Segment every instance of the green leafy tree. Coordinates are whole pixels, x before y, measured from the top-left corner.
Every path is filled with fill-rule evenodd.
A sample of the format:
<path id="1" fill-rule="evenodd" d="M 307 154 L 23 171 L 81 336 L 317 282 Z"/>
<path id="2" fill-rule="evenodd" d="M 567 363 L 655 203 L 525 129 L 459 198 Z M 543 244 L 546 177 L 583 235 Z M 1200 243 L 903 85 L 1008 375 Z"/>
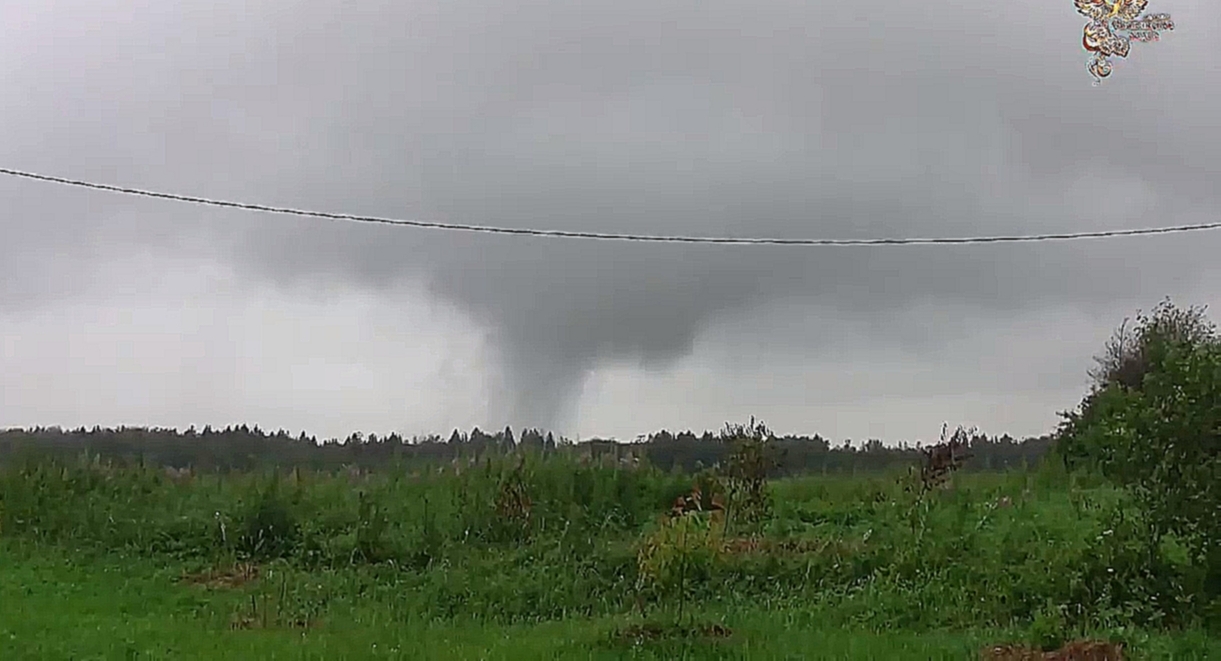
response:
<path id="1" fill-rule="evenodd" d="M 1140 315 L 1134 328 L 1121 326 L 1098 361 L 1094 386 L 1076 411 L 1065 413 L 1058 435 L 1058 450 L 1070 465 L 1089 465 L 1131 492 L 1148 514 L 1156 537 L 1172 532 L 1190 547 L 1193 560 L 1206 570 L 1206 591 L 1221 596 L 1221 343 L 1214 325 L 1206 319 L 1203 308 L 1179 309 L 1166 300 L 1149 315 Z"/>

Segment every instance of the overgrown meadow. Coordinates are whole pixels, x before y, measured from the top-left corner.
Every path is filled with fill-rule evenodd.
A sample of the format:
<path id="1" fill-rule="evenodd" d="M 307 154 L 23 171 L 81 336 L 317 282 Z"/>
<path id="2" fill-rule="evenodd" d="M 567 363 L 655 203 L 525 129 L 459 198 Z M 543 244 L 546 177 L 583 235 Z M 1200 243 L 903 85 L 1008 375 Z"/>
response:
<path id="1" fill-rule="evenodd" d="M 1206 635 L 1208 609 L 1199 599 L 1201 577 L 1171 541 L 1151 548 L 1147 525 L 1123 494 L 1087 472 L 1068 473 L 1056 459 L 1027 471 L 954 474 L 943 486 L 926 489 L 915 470 L 859 477 L 819 476 L 766 480 L 748 441 L 730 466 L 696 473 L 662 472 L 639 462 L 536 453 L 490 456 L 414 470 L 389 465 L 374 472 L 300 470 L 206 474 L 109 463 L 95 457 L 14 464 L 0 472 L 0 532 L 15 557 L 36 558 L 52 548 L 86 567 L 122 558 L 131 580 L 160 575 L 159 589 L 193 596 L 176 605 L 194 625 L 224 637 L 278 633 L 294 649 L 314 638 L 357 627 L 403 632 L 441 628 L 580 626 L 563 654 L 772 658 L 787 658 L 782 639 L 801 640 L 800 631 L 828 631 L 824 638 L 897 632 L 927 641 L 957 631 L 942 648 L 913 647 L 905 658 L 967 658 L 988 642 L 1018 642 L 1050 649 L 1074 638 L 1098 637 L 1195 659 L 1218 647 Z M 536 658 L 526 646 L 502 658 Z M 854 658 L 850 645 L 829 658 Z M 371 652 L 358 644 L 339 656 Z M 818 657 L 807 639 L 800 655 Z"/>

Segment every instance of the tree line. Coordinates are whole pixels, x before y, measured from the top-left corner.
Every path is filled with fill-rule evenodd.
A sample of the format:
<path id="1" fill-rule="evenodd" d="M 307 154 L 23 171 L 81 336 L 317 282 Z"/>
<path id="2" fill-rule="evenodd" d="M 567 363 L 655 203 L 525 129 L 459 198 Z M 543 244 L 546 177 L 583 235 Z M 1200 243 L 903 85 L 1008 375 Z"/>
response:
<path id="1" fill-rule="evenodd" d="M 282 430 L 270 432 L 243 424 L 222 428 L 185 429 L 136 427 L 63 429 L 59 427 L 12 428 L 0 431 L 0 464 L 54 458 L 68 462 L 85 455 L 116 463 L 133 463 L 208 471 L 239 471 L 272 468 L 330 470 L 346 468 L 373 470 L 390 466 L 411 469 L 504 454 L 566 452 L 601 461 L 646 462 L 662 470 L 692 472 L 724 462 L 733 450 L 732 434 L 659 431 L 630 442 L 602 439 L 575 442 L 534 428 L 515 432 L 510 428 L 491 433 L 475 428 L 467 434 L 455 429 L 449 437 L 433 436 L 406 438 L 398 434 L 379 435 L 356 432 L 343 439 L 320 440 L 304 433 L 294 436 Z M 873 472 L 917 464 L 921 460 L 920 445 L 887 446 L 875 439 L 859 445 L 846 441 L 837 445 L 817 434 L 773 436 L 767 440 L 776 457 L 774 475 Z M 1006 435 L 994 437 L 976 433 L 970 437 L 971 458 L 966 470 L 1001 470 L 1035 464 L 1052 446 L 1051 435 L 1018 440 Z"/>

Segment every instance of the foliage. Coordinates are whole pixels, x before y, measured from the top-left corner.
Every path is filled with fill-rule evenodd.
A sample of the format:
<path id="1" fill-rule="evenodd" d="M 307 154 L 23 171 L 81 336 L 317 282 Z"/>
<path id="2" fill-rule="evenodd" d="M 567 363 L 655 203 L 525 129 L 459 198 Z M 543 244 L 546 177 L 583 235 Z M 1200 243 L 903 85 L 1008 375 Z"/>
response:
<path id="1" fill-rule="evenodd" d="M 752 417 L 748 425 L 736 425 L 727 423 L 721 437 L 723 441 L 732 445 L 733 449 L 723 469 L 729 497 L 729 504 L 734 522 L 750 526 L 760 523 L 768 518 L 771 508 L 766 489 L 768 474 L 781 464 L 771 441 L 773 434 L 762 422 L 758 422 Z"/>
<path id="2" fill-rule="evenodd" d="M 942 430 L 940 443 L 921 448 L 924 460 L 920 468 L 921 491 L 926 492 L 935 488 L 948 486 L 951 475 L 963 467 L 967 458 L 971 458 L 970 449 L 971 441 L 979 436 L 977 429 L 968 429 L 958 426 L 952 435 L 948 434 L 948 424 L 944 424 Z"/>
<path id="3" fill-rule="evenodd" d="M 389 523 L 384 511 L 377 499 L 362 491 L 358 495 L 358 520 L 356 532 L 356 551 L 362 559 L 368 562 L 377 562 L 390 557 L 390 552 L 385 543 L 384 535 Z"/>
<path id="4" fill-rule="evenodd" d="M 1032 626 L 1036 619 L 1074 629 L 1137 625 L 1163 629 L 1191 625 L 1208 612 L 1199 594 L 1200 576 L 1177 547 L 1142 545 L 1143 518 L 1125 530 L 1109 517 L 1121 494 L 1052 465 L 1037 472 L 961 474 L 953 491 L 934 491 L 916 500 L 894 476 L 824 476 L 767 480 L 771 516 L 748 533 L 727 529 L 711 471 L 696 480 L 712 493 L 693 494 L 693 477 L 617 461 L 591 463 L 557 454 L 483 460 L 426 472 L 378 472 L 368 475 L 301 470 L 284 480 L 263 472 L 169 478 L 158 469 L 110 465 L 92 460 L 0 468 L 1 541 L 22 541 L 192 566 L 196 573 L 250 559 L 265 571 L 256 601 L 233 602 L 235 617 L 268 622 L 333 618 L 344 599 L 375 600 L 387 621 L 454 621 L 473 618 L 505 623 L 626 616 L 643 603 L 667 613 L 702 615 L 709 609 L 790 607 L 818 615 L 820 625 L 927 630 L 948 628 Z M 497 534 L 508 513 L 528 501 L 528 535 Z M 678 493 L 686 493 L 684 513 L 664 521 Z"/>
<path id="5" fill-rule="evenodd" d="M 1167 343 L 1194 346 L 1206 345 L 1217 341 L 1217 328 L 1206 316 L 1206 307 L 1198 306 L 1184 308 L 1176 307 L 1168 297 L 1160 302 L 1150 315 L 1139 311 L 1134 321 L 1126 318 L 1105 345 L 1102 353 L 1094 358 L 1096 366 L 1088 372 L 1095 390 L 1101 390 L 1113 385 L 1130 390 L 1141 388 L 1146 375 L 1155 368 L 1158 353 Z"/>
<path id="6" fill-rule="evenodd" d="M 496 538 L 501 539 L 522 540 L 529 534 L 532 502 L 528 492 L 528 487 L 523 475 L 524 458 L 500 479 L 494 504 L 496 529 Z"/>
<path id="7" fill-rule="evenodd" d="M 637 556 L 638 570 L 637 589 L 645 599 L 657 599 L 676 596 L 680 611 L 688 596 L 689 583 L 707 580 L 712 575 L 723 545 L 725 522 L 722 511 L 698 511 L 685 512 L 662 520 L 655 530 L 643 538 Z"/>
<path id="8" fill-rule="evenodd" d="M 1184 585 L 1183 571 L 1167 559 L 1145 513 L 1116 504 L 1106 509 L 1101 520 L 1103 528 L 1088 543 L 1082 555 L 1082 561 L 1061 578 L 1068 584 L 1062 587 L 1063 600 L 1061 610 L 1069 622 L 1078 623 L 1092 618 L 1104 627 L 1119 628 L 1133 625 L 1159 627 L 1181 625 L 1194 605 Z"/>
<path id="9" fill-rule="evenodd" d="M 273 477 L 272 482 L 259 493 L 254 505 L 245 515 L 241 533 L 237 541 L 237 550 L 246 556 L 261 560 L 267 560 L 285 557 L 294 551 L 300 538 L 300 528 L 279 491 L 279 480 Z"/>
<path id="10" fill-rule="evenodd" d="M 1201 309 L 1179 310 L 1166 301 L 1149 317 L 1141 317 L 1129 340 L 1113 340 L 1107 355 L 1129 352 L 1130 360 L 1116 364 L 1137 366 L 1114 371 L 1112 378 L 1087 396 L 1077 411 L 1066 413 L 1059 433 L 1060 451 L 1070 464 L 1090 466 L 1131 492 L 1150 517 L 1150 532 L 1158 539 L 1170 532 L 1188 544 L 1192 560 L 1206 571 L 1210 594 L 1221 594 L 1221 342 Z M 1139 383 L 1128 374 L 1141 372 Z"/>
<path id="11" fill-rule="evenodd" d="M 507 442 L 511 429 L 489 434 L 476 429 L 468 434 L 454 431 L 447 441 L 437 436 L 407 439 L 395 434 L 383 435 L 353 433 L 345 440 L 322 440 L 303 434 L 293 437 L 282 431 L 269 432 L 243 425 L 221 429 L 103 428 L 65 430 L 58 427 L 0 429 L 0 465 L 14 466 L 40 464 L 52 459 L 70 463 L 83 453 L 117 466 L 169 467 L 195 474 L 302 470 L 331 471 L 349 468 L 363 473 L 428 471 L 471 460 L 498 459 L 507 455 L 585 457 L 594 463 L 606 460 L 647 463 L 664 471 L 697 472 L 701 468 L 727 463 L 734 446 L 713 433 L 659 431 L 632 442 L 592 439 L 574 443 L 529 429 L 522 430 L 516 447 Z M 920 451 L 911 445 L 883 446 L 878 440 L 834 445 L 817 434 L 810 436 L 774 436 L 768 441 L 780 462 L 771 473 L 772 478 L 808 474 L 852 474 L 885 472 L 920 461 Z M 1005 435 L 972 439 L 973 467 L 983 471 L 1013 469 L 1037 463 L 1051 445 L 1050 436 L 1018 440 Z"/>

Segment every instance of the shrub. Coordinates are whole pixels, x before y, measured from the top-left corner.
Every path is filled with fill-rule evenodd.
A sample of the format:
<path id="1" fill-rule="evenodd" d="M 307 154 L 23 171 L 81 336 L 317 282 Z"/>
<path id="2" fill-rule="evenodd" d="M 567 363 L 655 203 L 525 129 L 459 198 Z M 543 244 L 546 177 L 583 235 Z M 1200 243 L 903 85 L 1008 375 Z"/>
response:
<path id="1" fill-rule="evenodd" d="M 1145 515 L 1125 508 L 1120 504 L 1109 508 L 1102 521 L 1104 529 L 1092 539 L 1072 567 L 1059 578 L 1067 583 L 1057 591 L 1064 595 L 1063 612 L 1073 624 L 1088 624 L 1112 628 L 1130 624 L 1159 627 L 1181 624 L 1192 606 L 1190 596 L 1186 594 L 1179 568 L 1167 561 Z"/>
<path id="2" fill-rule="evenodd" d="M 662 599 L 677 595 L 680 616 L 690 585 L 710 577 L 724 545 L 724 517 L 720 511 L 691 511 L 664 519 L 656 529 L 644 537 L 637 553 L 638 572 L 637 589 L 642 599 Z"/>
<path id="3" fill-rule="evenodd" d="M 1158 346 L 1166 341 L 1193 346 L 1206 345 L 1217 341 L 1216 326 L 1206 318 L 1206 307 L 1177 308 L 1168 298 L 1157 305 L 1151 315 L 1138 312 L 1134 324 L 1131 319 L 1125 319 L 1106 344 L 1102 353 L 1094 358 L 1096 365 L 1089 373 L 1096 391 L 1111 386 L 1117 386 L 1131 390 L 1141 388 L 1146 375 L 1154 370 Z"/>
<path id="4" fill-rule="evenodd" d="M 733 444 L 733 449 L 723 470 L 725 485 L 728 491 L 731 514 L 734 522 L 750 526 L 758 524 L 771 516 L 771 504 L 766 490 L 768 474 L 777 467 L 778 463 L 771 441 L 773 435 L 764 424 L 752 418 L 748 425 L 727 424 L 722 434 L 722 441 Z"/>
<path id="5" fill-rule="evenodd" d="M 259 495 L 254 505 L 245 515 L 240 536 L 237 543 L 237 550 L 246 556 L 261 560 L 269 560 L 287 556 L 296 548 L 300 535 L 300 528 L 279 491 L 278 481 L 273 480 Z"/>
<path id="6" fill-rule="evenodd" d="M 365 561 L 378 562 L 389 556 L 390 552 L 384 541 L 384 534 L 389 522 L 383 509 L 375 498 L 362 491 L 358 495 L 358 516 L 356 538 L 356 551 Z"/>
<path id="7" fill-rule="evenodd" d="M 1100 361 L 1099 381 L 1075 412 L 1066 413 L 1058 434 L 1058 450 L 1069 464 L 1090 466 L 1132 493 L 1149 516 L 1151 531 L 1156 539 L 1171 532 L 1188 544 L 1193 562 L 1206 571 L 1205 589 L 1213 595 L 1221 593 L 1221 344 L 1214 326 L 1203 317 L 1203 308 L 1179 310 L 1167 301 L 1159 305 L 1152 316 L 1140 316 L 1134 331 L 1121 326 Z"/>

